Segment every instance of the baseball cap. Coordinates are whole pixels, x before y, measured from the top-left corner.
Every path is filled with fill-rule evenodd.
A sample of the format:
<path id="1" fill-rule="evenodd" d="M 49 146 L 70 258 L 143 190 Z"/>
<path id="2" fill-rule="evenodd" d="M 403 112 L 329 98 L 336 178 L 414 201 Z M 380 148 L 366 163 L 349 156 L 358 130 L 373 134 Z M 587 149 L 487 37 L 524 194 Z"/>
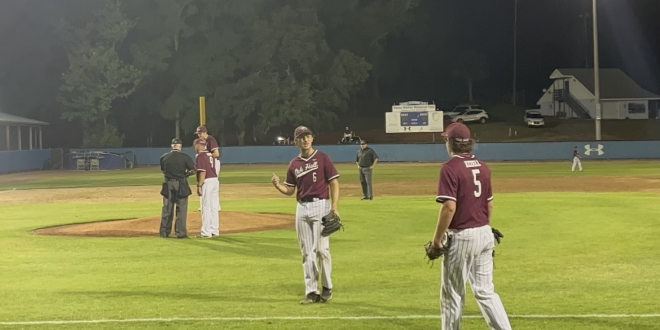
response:
<path id="1" fill-rule="evenodd" d="M 312 135 L 313 133 L 312 132 L 308 127 L 304 126 L 299 126 L 295 129 L 294 133 L 294 137 L 296 140 L 299 136 L 303 135 L 308 134 Z"/>
<path id="2" fill-rule="evenodd" d="M 459 141 L 469 141 L 471 134 L 469 128 L 465 124 L 461 123 L 451 123 L 444 132 L 441 133 L 442 136 Z"/>
<path id="3" fill-rule="evenodd" d="M 207 133 L 208 131 L 206 127 L 204 126 L 201 126 L 197 127 L 195 134 L 203 133 Z"/>
<path id="4" fill-rule="evenodd" d="M 174 138 L 173 140 L 172 138 L 171 144 L 173 145 L 178 144 L 182 144 L 182 140 L 178 138 Z"/>
<path id="5" fill-rule="evenodd" d="M 367 141 L 366 140 L 362 140 L 361 139 L 360 144 L 367 144 Z"/>
<path id="6" fill-rule="evenodd" d="M 201 138 L 197 138 L 199 139 L 195 139 L 193 143 L 193 146 L 195 146 L 199 144 L 202 145 L 206 145 L 206 140 L 205 140 Z"/>

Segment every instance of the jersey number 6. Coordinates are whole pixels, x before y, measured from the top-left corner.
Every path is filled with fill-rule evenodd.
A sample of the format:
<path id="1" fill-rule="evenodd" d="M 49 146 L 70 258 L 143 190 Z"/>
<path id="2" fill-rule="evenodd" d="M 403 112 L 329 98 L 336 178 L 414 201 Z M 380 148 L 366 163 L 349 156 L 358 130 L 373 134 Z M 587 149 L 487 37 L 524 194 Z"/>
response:
<path id="1" fill-rule="evenodd" d="M 474 196 L 476 197 L 480 197 L 482 192 L 482 187 L 481 182 L 478 180 L 477 175 L 481 172 L 477 169 L 473 169 L 472 172 L 473 177 L 473 181 L 476 187 L 476 189 L 474 192 Z"/>
<path id="2" fill-rule="evenodd" d="M 313 182 L 316 182 L 317 180 L 317 173 L 315 172 L 313 172 Z"/>

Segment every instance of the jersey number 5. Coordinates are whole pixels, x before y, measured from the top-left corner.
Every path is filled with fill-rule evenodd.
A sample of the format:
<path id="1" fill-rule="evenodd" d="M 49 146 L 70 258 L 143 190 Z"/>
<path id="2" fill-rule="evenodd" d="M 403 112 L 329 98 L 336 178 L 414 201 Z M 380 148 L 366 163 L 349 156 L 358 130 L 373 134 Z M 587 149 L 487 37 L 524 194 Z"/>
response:
<path id="1" fill-rule="evenodd" d="M 473 177 L 473 181 L 476 187 L 476 189 L 474 192 L 474 196 L 476 197 L 480 197 L 482 193 L 482 187 L 481 182 L 478 180 L 477 175 L 481 172 L 477 169 L 473 169 L 472 172 Z"/>

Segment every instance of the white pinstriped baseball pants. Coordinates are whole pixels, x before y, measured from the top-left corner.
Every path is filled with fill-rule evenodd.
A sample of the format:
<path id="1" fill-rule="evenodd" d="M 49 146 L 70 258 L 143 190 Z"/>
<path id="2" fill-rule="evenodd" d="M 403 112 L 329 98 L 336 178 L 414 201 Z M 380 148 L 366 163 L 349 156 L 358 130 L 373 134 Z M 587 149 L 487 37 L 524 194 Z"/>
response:
<path id="1" fill-rule="evenodd" d="M 465 302 L 466 280 L 470 283 L 479 307 L 490 329 L 497 330 L 511 330 L 507 314 L 499 296 L 494 290 L 493 279 L 493 261 L 492 252 L 494 248 L 495 242 L 491 227 L 487 225 L 481 227 L 459 230 L 450 230 L 449 232 L 453 237 L 449 250 L 443 261 L 441 294 L 442 330 L 460 330 L 460 326 L 462 311 Z"/>
<path id="2" fill-rule="evenodd" d="M 201 213 L 202 223 L 200 232 L 201 236 L 219 235 L 219 202 L 218 198 L 219 190 L 219 182 L 217 178 L 209 178 L 204 180 L 204 183 L 202 187 L 201 206 Z"/>
<path id="3" fill-rule="evenodd" d="M 319 293 L 318 283 L 319 273 L 321 273 L 322 285 L 328 289 L 332 289 L 331 273 L 332 269 L 332 260 L 330 252 L 330 248 L 329 237 L 321 237 L 322 223 L 320 219 L 330 211 L 331 206 L 330 201 L 321 199 L 313 202 L 298 202 L 296 212 L 296 229 L 300 250 L 302 255 L 302 259 L 304 279 L 306 289 L 305 294 L 313 292 Z M 320 269 L 318 264 L 317 257 L 321 258 Z"/>

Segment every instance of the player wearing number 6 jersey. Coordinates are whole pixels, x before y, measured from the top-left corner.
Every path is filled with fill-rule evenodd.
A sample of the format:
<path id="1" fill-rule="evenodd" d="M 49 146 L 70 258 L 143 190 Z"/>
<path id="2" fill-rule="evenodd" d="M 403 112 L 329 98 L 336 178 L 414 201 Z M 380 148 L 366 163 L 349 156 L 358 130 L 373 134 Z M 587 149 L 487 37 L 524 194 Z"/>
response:
<path id="1" fill-rule="evenodd" d="M 506 312 L 499 296 L 494 292 L 493 277 L 493 252 L 495 240 L 490 224 L 490 218 L 493 208 L 493 197 L 491 185 L 491 172 L 486 164 L 471 154 L 473 146 L 468 127 L 461 123 L 453 123 L 447 127 L 446 131 L 442 134 L 445 138 L 447 151 L 451 158 L 441 168 L 436 201 L 443 204 L 440 213 L 433 241 L 434 246 L 442 247 L 442 238 L 446 232 L 449 236 L 448 249 L 443 259 L 441 293 L 442 330 L 459 330 L 466 289 L 466 281 L 470 283 L 472 290 L 483 315 L 490 329 L 505 330 L 511 328 Z"/>
<path id="2" fill-rule="evenodd" d="M 299 303 L 308 304 L 320 302 L 326 302 L 332 298 L 332 290 L 333 286 L 331 278 L 332 264 L 329 236 L 324 237 L 320 234 L 323 228 L 322 219 L 331 209 L 338 214 L 337 210 L 339 195 L 338 173 L 332 161 L 328 155 L 312 147 L 313 136 L 311 130 L 304 126 L 300 126 L 295 129 L 294 136 L 295 142 L 301 153 L 289 163 L 284 184 L 280 183 L 279 177 L 274 174 L 271 180 L 276 189 L 285 195 L 290 196 L 296 194 L 297 204 L 295 222 L 299 245 L 302 256 L 302 262 L 305 286 L 305 298 Z M 318 286 L 318 275 L 321 274 L 322 290 Z M 320 257 L 320 268 L 317 262 L 317 257 Z"/>

